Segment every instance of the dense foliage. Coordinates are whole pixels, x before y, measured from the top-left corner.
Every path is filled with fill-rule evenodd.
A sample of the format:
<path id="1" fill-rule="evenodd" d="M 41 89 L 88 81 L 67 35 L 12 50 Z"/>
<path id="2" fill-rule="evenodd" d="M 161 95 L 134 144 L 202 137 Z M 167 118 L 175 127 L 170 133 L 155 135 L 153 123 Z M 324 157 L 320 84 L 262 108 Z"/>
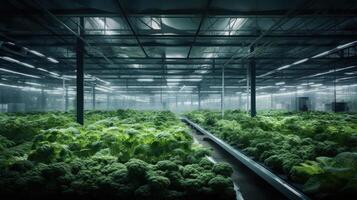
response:
<path id="1" fill-rule="evenodd" d="M 349 114 L 338 114 L 317 112 L 295 113 L 273 112 L 264 112 L 253 119 L 243 112 L 237 111 L 227 111 L 223 120 L 219 112 L 207 111 L 195 111 L 185 114 L 188 118 L 204 127 L 233 146 L 260 161 L 277 173 L 286 174 L 288 178 L 296 182 L 304 184 L 303 190 L 307 193 L 323 198 L 332 197 L 357 195 L 357 115 Z"/>
<path id="2" fill-rule="evenodd" d="M 213 164 L 206 157 L 210 151 L 194 143 L 186 128 L 171 112 L 142 112 L 130 110 L 120 110 L 108 112 L 86 112 L 86 126 L 81 126 L 73 122 L 73 116 L 68 113 L 63 113 L 0 115 L 0 193 L 1 197 L 9 196 L 14 197 L 23 195 L 29 198 L 49 197 L 53 198 L 74 197 L 78 199 L 92 199 L 96 198 L 117 199 L 235 199 L 235 192 L 230 177 L 232 173 L 230 166 L 223 163 Z"/>

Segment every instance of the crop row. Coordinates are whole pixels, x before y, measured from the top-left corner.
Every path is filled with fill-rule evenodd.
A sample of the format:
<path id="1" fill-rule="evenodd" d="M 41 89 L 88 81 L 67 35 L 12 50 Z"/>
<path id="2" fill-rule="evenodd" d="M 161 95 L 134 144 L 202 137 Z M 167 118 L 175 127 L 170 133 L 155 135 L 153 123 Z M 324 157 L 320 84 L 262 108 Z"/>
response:
<path id="1" fill-rule="evenodd" d="M 209 150 L 193 143 L 192 137 L 188 133 L 188 128 L 178 120 L 172 112 L 142 112 L 130 110 L 120 110 L 108 112 L 86 112 L 86 125 L 82 126 L 73 122 L 73 115 L 68 113 L 19 114 L 11 115 L 0 115 L 0 197 L 4 196 L 35 198 L 49 197 L 53 198 L 74 197 L 78 199 L 95 199 L 99 198 L 114 199 L 235 199 L 235 192 L 230 177 L 232 170 L 228 164 L 221 163 L 213 164 L 205 157 L 210 154 Z"/>
<path id="2" fill-rule="evenodd" d="M 340 114 L 316 112 L 298 113 L 270 112 L 261 113 L 256 117 L 252 118 L 243 112 L 234 110 L 226 112 L 223 120 L 219 112 L 204 110 L 206 111 L 195 111 L 185 114 L 188 118 L 198 124 L 236 148 L 251 156 L 257 161 L 262 163 L 276 173 L 282 175 L 298 186 L 302 184 L 302 188 L 304 192 L 318 198 L 345 199 L 349 198 L 357 193 L 357 115 L 349 114 Z"/>

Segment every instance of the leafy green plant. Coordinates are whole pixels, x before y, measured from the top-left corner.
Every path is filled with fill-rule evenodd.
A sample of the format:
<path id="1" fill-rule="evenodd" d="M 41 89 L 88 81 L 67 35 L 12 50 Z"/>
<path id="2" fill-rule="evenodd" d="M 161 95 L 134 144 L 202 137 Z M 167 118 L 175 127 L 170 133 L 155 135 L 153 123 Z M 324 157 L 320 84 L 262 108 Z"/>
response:
<path id="1" fill-rule="evenodd" d="M 105 112 L 99 111 L 87 112 L 86 125 L 82 126 L 72 122 L 72 115 L 68 113 L 52 113 L 21 115 L 0 115 L 0 124 L 5 124 L 0 133 L 0 195 L 5 196 L 33 198 L 55 197 L 62 198 L 96 199 L 100 198 L 111 199 L 206 199 L 210 198 L 221 199 L 234 199 L 235 193 L 230 177 L 232 170 L 229 165 L 212 163 L 205 158 L 210 154 L 210 150 L 193 143 L 193 139 L 188 133 L 188 129 L 172 112 L 120 110 Z M 15 118 L 19 123 L 10 124 Z"/>
<path id="2" fill-rule="evenodd" d="M 224 121 L 221 117 L 218 112 L 206 110 L 194 111 L 184 114 L 191 120 L 202 126 L 231 145 L 241 150 L 258 161 L 264 164 L 272 170 L 278 173 L 285 174 L 293 181 L 301 183 L 305 183 L 305 192 L 313 194 L 328 193 L 327 196 L 331 196 L 333 193 L 340 194 L 350 194 L 356 185 L 356 177 L 350 173 L 357 168 L 355 163 L 351 158 L 357 150 L 357 115 L 353 114 L 337 113 L 310 112 L 302 113 L 289 113 L 280 111 L 276 112 L 271 111 L 259 114 L 258 117 L 252 118 L 243 112 L 235 110 L 225 111 Z M 346 169 L 347 159 L 351 162 Z M 334 162 L 328 162 L 332 159 L 340 162 Z M 337 163 L 344 163 L 339 167 Z"/>

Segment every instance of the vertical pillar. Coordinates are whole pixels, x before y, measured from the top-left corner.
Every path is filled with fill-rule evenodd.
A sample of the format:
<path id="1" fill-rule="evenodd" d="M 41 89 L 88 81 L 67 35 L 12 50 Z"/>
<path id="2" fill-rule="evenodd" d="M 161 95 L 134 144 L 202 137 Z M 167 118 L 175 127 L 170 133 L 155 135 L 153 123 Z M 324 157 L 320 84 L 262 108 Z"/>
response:
<path id="1" fill-rule="evenodd" d="M 198 86 L 198 110 L 201 110 L 201 88 L 202 87 Z"/>
<path id="2" fill-rule="evenodd" d="M 4 88 L 0 86 L 0 103 L 1 107 L 0 108 L 0 113 L 3 112 L 5 112 L 3 106 L 4 105 L 3 102 L 3 98 L 4 94 L 3 96 L 3 92 L 2 88 Z"/>
<path id="3" fill-rule="evenodd" d="M 63 94 L 62 92 L 63 104 L 63 111 L 66 111 L 66 85 L 64 77 L 62 80 L 62 86 Z"/>
<path id="4" fill-rule="evenodd" d="M 92 109 L 95 110 L 96 104 L 96 90 L 95 92 L 96 83 L 93 83 L 92 88 Z"/>
<path id="5" fill-rule="evenodd" d="M 224 115 L 224 108 L 225 92 L 225 67 L 223 64 L 222 69 L 222 76 L 221 74 L 222 80 L 222 84 L 221 89 L 222 87 L 221 96 L 221 116 L 223 119 Z"/>
<path id="6" fill-rule="evenodd" d="M 256 64 L 254 58 L 250 58 L 249 68 L 250 86 L 250 113 L 251 117 L 255 117 L 256 115 Z M 251 54 L 254 50 L 254 49 L 253 45 L 250 49 Z"/>
<path id="7" fill-rule="evenodd" d="M 190 95 L 190 107 L 192 108 L 193 103 L 192 92 Z"/>
<path id="8" fill-rule="evenodd" d="M 336 81 L 337 83 L 336 78 L 336 67 L 334 67 L 334 78 L 333 82 L 334 92 L 333 96 L 334 94 L 334 98 L 333 102 L 334 100 L 333 105 L 333 111 L 336 112 L 337 95 L 336 90 Z M 343 51 L 342 52 L 343 54 Z"/>
<path id="9" fill-rule="evenodd" d="M 241 109 L 242 99 L 242 95 L 240 92 L 238 99 L 238 109 L 240 110 L 244 110 L 242 109 Z"/>
<path id="10" fill-rule="evenodd" d="M 160 101 L 161 109 L 164 110 L 163 99 L 163 93 L 162 95 L 163 91 L 163 77 L 161 77 L 160 90 Z"/>
<path id="11" fill-rule="evenodd" d="M 78 123 L 83 125 L 84 119 L 84 42 L 79 38 L 77 38 L 76 53 L 76 69 L 77 67 L 76 74 L 76 113 L 77 121 Z M 84 19 L 85 18 L 81 17 L 79 18 L 80 22 L 80 26 L 78 28 L 78 32 L 81 37 L 83 37 L 84 33 Z"/>
<path id="12" fill-rule="evenodd" d="M 175 98 L 175 103 L 176 113 L 178 110 L 178 95 L 176 93 Z"/>
<path id="13" fill-rule="evenodd" d="M 294 104 L 295 102 L 294 107 L 294 111 L 298 111 L 298 104 L 297 100 L 298 96 L 298 88 L 296 85 L 295 90 L 295 95 Z"/>
<path id="14" fill-rule="evenodd" d="M 65 90 L 65 110 L 67 113 L 68 109 L 69 102 L 68 99 L 68 85 L 66 85 Z"/>
<path id="15" fill-rule="evenodd" d="M 250 68 L 251 67 L 247 66 L 247 77 L 246 86 L 247 84 L 246 91 L 247 94 L 246 99 L 246 112 L 249 113 L 250 107 L 250 103 L 249 99 L 250 101 L 249 95 L 250 97 Z"/>
<path id="16" fill-rule="evenodd" d="M 336 105 L 337 98 L 336 87 L 336 79 L 334 79 L 333 84 L 334 82 L 333 88 L 334 86 L 334 92 L 333 96 L 334 94 L 333 107 L 333 111 L 336 112 L 336 109 L 337 105 L 336 107 L 337 103 Z"/>
<path id="17" fill-rule="evenodd" d="M 109 109 L 109 103 L 110 99 L 110 95 L 108 92 L 106 100 L 106 107 L 108 111 Z"/>
<path id="18" fill-rule="evenodd" d="M 41 102 L 40 100 L 41 104 L 41 110 L 43 113 L 46 109 L 46 95 L 44 91 L 44 89 L 42 86 L 41 91 Z"/>

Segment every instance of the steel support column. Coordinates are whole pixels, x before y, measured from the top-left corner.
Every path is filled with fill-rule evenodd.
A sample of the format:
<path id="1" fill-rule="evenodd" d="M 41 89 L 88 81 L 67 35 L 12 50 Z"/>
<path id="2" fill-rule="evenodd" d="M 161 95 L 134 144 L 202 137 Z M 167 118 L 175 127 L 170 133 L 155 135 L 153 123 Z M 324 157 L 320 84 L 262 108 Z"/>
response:
<path id="1" fill-rule="evenodd" d="M 336 67 L 334 67 L 334 75 L 333 86 L 334 90 L 333 92 L 334 98 L 333 103 L 334 101 L 333 106 L 333 112 L 337 113 L 336 112 L 337 104 L 337 100 L 336 85 L 337 82 L 336 77 L 336 72 L 335 74 L 336 70 Z"/>
<path id="2" fill-rule="evenodd" d="M 46 109 L 46 95 L 44 89 L 44 87 L 42 87 L 41 90 L 41 98 L 40 102 L 41 106 L 41 112 L 44 112 Z"/>
<path id="3" fill-rule="evenodd" d="M 108 92 L 106 99 L 106 107 L 108 111 L 109 109 L 110 99 L 110 95 Z"/>
<path id="4" fill-rule="evenodd" d="M 83 125 L 84 119 L 84 42 L 79 38 L 77 38 L 76 53 L 76 69 L 77 67 L 76 74 L 76 103 L 76 115 L 77 121 L 78 123 Z M 84 33 L 84 18 L 80 16 L 80 26 L 78 27 L 78 31 L 80 36 L 83 37 Z"/>
<path id="5" fill-rule="evenodd" d="M 92 109 L 95 110 L 96 106 L 96 90 L 95 92 L 96 83 L 93 83 L 92 88 Z"/>
<path id="6" fill-rule="evenodd" d="M 255 117 L 256 115 L 256 64 L 254 58 L 250 58 L 249 67 L 249 71 L 250 89 L 250 113 L 251 117 Z M 252 46 L 251 45 L 250 52 L 252 52 L 254 51 L 254 47 Z"/>
<path id="7" fill-rule="evenodd" d="M 223 64 L 222 69 L 222 84 L 221 99 L 221 115 L 223 119 L 224 116 L 224 103 L 225 97 L 224 99 L 225 95 L 225 67 Z"/>
<path id="8" fill-rule="evenodd" d="M 67 113 L 68 109 L 69 102 L 68 99 L 68 85 L 66 85 L 65 90 L 65 110 Z"/>
<path id="9" fill-rule="evenodd" d="M 63 94 L 62 92 L 63 104 L 63 110 L 66 111 L 66 86 L 65 79 L 63 78 L 62 82 L 62 86 Z"/>
<path id="10" fill-rule="evenodd" d="M 201 110 L 201 88 L 202 87 L 198 86 L 198 110 Z"/>
<path id="11" fill-rule="evenodd" d="M 175 98 L 175 103 L 176 113 L 178 110 L 178 95 L 176 93 Z"/>

